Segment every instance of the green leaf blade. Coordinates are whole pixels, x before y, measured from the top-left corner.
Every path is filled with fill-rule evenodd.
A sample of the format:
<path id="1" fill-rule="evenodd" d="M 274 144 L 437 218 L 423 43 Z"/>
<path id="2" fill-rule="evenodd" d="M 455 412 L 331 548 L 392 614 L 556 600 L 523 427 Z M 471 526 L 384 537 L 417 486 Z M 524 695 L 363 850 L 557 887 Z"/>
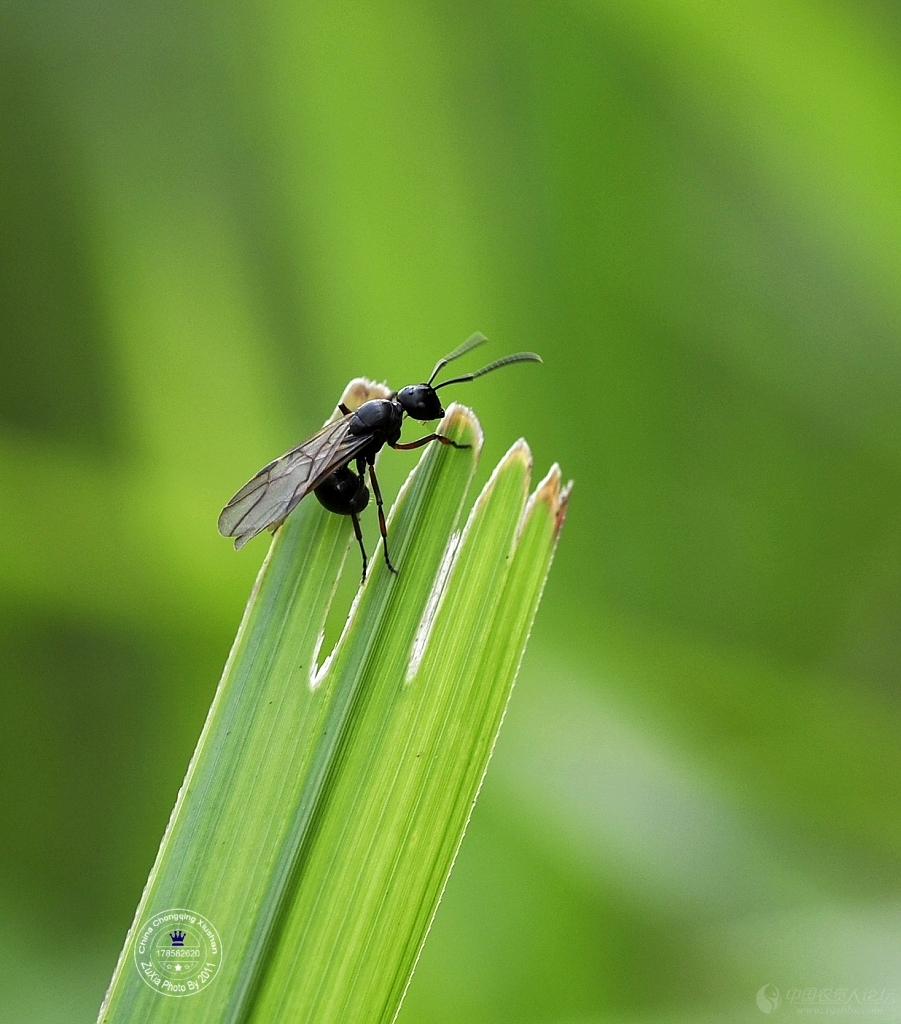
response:
<path id="1" fill-rule="evenodd" d="M 455 856 L 491 751 L 555 542 L 534 496 L 527 501 L 531 461 L 525 442 L 517 442 L 492 475 L 461 532 L 455 532 L 481 446 L 481 431 L 471 411 L 453 404 L 438 430 L 464 448 L 431 444 L 401 490 L 388 523 L 392 556 L 401 573 L 393 576 L 377 552 L 335 650 L 319 663 L 324 624 L 350 540 L 350 522 L 305 501 L 279 530 L 258 579 L 100 1017 L 101 1021 L 261 1022 L 281 1019 L 389 1021 L 396 1013 Z M 191 998 L 166 998 L 145 983 L 130 960 L 135 929 L 149 914 L 184 906 L 205 915 L 220 931 L 224 953 L 216 980 Z"/>
<path id="2" fill-rule="evenodd" d="M 528 543 L 520 551 L 518 529 L 526 500 L 531 463 L 527 447 L 520 441 L 500 464 L 474 507 L 465 531 L 419 669 L 408 679 L 409 650 L 390 651 L 364 682 L 370 703 L 360 710 L 314 843 L 271 970 L 251 1020 L 271 1019 L 389 1021 L 395 1016 L 457 850 L 510 693 L 520 654 L 506 660 L 506 676 L 485 677 L 483 652 L 497 645 L 498 612 L 502 610 L 511 572 L 520 557 L 532 558 L 543 534 L 548 555 L 540 561 L 519 630 L 532 620 L 553 544 L 552 529 L 525 531 Z"/>

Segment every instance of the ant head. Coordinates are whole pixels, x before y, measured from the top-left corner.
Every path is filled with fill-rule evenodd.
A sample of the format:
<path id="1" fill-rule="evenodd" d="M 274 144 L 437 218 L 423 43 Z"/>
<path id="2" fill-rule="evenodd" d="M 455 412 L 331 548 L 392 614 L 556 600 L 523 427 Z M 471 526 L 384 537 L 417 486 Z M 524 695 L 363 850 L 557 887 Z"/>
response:
<path id="1" fill-rule="evenodd" d="M 404 413 L 417 420 L 426 421 L 442 418 L 445 414 L 436 391 L 448 385 L 474 380 L 485 374 L 512 363 L 527 361 L 541 362 L 540 357 L 533 353 L 516 353 L 498 360 L 476 371 L 433 385 L 434 380 L 441 369 L 448 363 L 486 341 L 484 335 L 476 333 L 460 346 L 437 363 L 427 383 L 406 386 L 391 396 L 403 409 Z"/>
<path id="2" fill-rule="evenodd" d="M 396 395 L 396 399 L 405 411 L 411 418 L 422 421 L 438 419 L 445 415 L 435 389 L 429 384 L 424 384 L 409 385 L 399 390 Z"/>

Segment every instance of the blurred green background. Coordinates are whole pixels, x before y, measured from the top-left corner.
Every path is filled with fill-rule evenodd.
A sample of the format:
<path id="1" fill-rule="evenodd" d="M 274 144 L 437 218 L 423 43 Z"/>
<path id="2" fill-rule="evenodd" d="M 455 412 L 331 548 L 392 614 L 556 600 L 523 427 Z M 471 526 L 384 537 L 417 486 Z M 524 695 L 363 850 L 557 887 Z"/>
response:
<path id="1" fill-rule="evenodd" d="M 400 1018 L 401 1024 L 763 1021 L 756 994 L 807 988 L 901 991 L 899 664 L 901 660 L 901 13 L 889 0 L 506 3 L 502 0 L 377 3 L 7 0 L 0 11 L 0 760 L 0 920 L 8 951 L 0 960 L 0 1021 L 93 1022 L 267 543 L 261 539 L 237 555 L 214 527 L 221 504 L 260 466 L 318 427 L 354 374 L 408 384 L 476 329 L 492 339 L 470 365 L 522 348 L 540 351 L 544 367 L 513 367 L 455 392 L 478 410 L 488 437 L 480 478 L 521 433 L 531 442 L 539 475 L 556 459 L 577 488 L 527 659 L 477 811 Z M 388 453 L 381 466 L 391 495 L 417 455 Z"/>

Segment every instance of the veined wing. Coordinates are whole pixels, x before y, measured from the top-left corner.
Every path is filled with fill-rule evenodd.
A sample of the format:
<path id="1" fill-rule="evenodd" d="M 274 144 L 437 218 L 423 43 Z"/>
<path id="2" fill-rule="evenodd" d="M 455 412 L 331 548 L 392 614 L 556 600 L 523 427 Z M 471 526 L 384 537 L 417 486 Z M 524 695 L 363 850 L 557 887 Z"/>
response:
<path id="1" fill-rule="evenodd" d="M 265 529 L 277 527 L 304 497 L 318 486 L 330 473 L 351 461 L 371 440 L 371 436 L 351 434 L 348 429 L 349 416 L 327 424 L 317 433 L 266 466 L 238 491 L 221 512 L 218 521 L 218 529 L 221 535 L 235 538 L 235 548 L 239 549 L 249 540 Z"/>

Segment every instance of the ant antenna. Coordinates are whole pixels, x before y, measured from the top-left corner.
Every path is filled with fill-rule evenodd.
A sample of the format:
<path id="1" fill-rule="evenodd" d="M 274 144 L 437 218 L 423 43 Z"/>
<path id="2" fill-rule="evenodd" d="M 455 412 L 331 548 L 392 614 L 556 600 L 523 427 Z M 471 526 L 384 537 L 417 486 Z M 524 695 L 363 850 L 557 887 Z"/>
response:
<path id="1" fill-rule="evenodd" d="M 472 349 L 484 343 L 488 340 L 482 333 L 476 332 L 449 354 L 442 358 L 436 365 L 427 383 L 431 385 L 440 370 L 448 363 L 456 359 Z"/>
<path id="2" fill-rule="evenodd" d="M 529 361 L 542 363 L 541 357 L 536 354 L 529 352 L 522 352 L 509 355 L 493 362 L 474 372 L 445 381 L 435 386 L 433 390 L 437 390 L 448 385 L 463 382 L 471 381 L 503 366 L 514 363 Z"/>

